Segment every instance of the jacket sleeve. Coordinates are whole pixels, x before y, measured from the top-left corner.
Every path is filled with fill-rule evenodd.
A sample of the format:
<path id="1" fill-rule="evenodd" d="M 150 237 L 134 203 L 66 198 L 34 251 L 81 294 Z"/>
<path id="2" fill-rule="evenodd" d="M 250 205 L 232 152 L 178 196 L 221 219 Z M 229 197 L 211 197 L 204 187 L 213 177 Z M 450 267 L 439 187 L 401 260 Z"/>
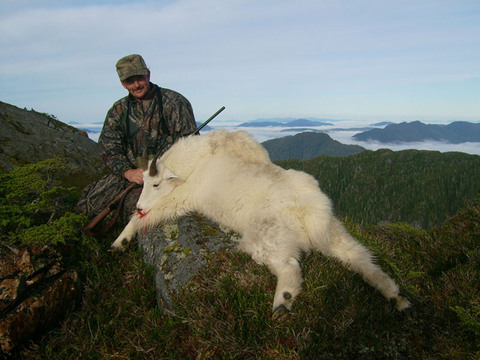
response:
<path id="1" fill-rule="evenodd" d="M 103 128 L 98 141 L 100 148 L 102 158 L 105 164 L 114 175 L 123 176 L 124 172 L 135 167 L 128 159 L 127 153 L 128 151 L 126 140 L 125 127 L 120 123 L 123 119 L 123 111 L 126 111 L 126 107 L 122 106 L 117 102 L 108 112 L 104 124 Z"/>
<path id="2" fill-rule="evenodd" d="M 168 119 L 170 133 L 176 138 L 188 135 L 194 132 L 197 128 L 193 111 L 193 109 L 189 101 L 181 94 L 174 92 L 169 92 L 164 105 L 164 112 Z"/>
<path id="3" fill-rule="evenodd" d="M 192 106 L 188 100 L 184 98 L 185 102 L 182 104 L 182 108 L 180 112 L 179 118 L 179 122 L 180 126 L 179 133 L 182 136 L 188 135 L 194 132 L 197 128 L 195 119 Z"/>

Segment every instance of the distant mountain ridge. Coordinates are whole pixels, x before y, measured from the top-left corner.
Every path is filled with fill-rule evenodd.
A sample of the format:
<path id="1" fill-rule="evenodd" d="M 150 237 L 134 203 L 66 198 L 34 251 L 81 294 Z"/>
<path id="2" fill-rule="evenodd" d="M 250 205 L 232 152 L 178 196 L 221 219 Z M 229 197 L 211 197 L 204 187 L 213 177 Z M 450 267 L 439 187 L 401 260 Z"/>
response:
<path id="1" fill-rule="evenodd" d="M 261 119 L 253 121 L 243 123 L 237 126 L 239 127 L 266 127 L 270 126 L 283 127 L 301 127 L 322 126 L 331 125 L 333 124 L 328 122 L 322 121 L 315 121 L 306 119 L 302 119 L 288 120 L 282 121 L 280 118 L 278 121 L 266 119 Z"/>
<path id="2" fill-rule="evenodd" d="M 378 122 L 371 125 L 374 126 L 384 126 L 392 124 L 395 124 L 392 122 L 388 121 L 384 121 L 382 122 Z"/>
<path id="3" fill-rule="evenodd" d="M 328 135 L 324 133 L 310 132 L 303 132 L 293 136 L 289 136 L 265 141 L 261 144 L 267 149 L 272 160 L 274 161 L 278 160 L 293 159 L 307 160 L 321 155 L 334 156 L 347 156 L 359 153 L 367 149 L 357 145 L 346 145 L 334 140 Z"/>
<path id="4" fill-rule="evenodd" d="M 384 143 L 401 142 L 418 142 L 427 140 L 431 140 L 456 144 L 467 142 L 480 142 L 480 123 L 473 123 L 462 121 L 453 122 L 447 125 L 425 124 L 419 121 L 415 121 L 410 123 L 404 122 L 397 124 L 392 124 L 388 125 L 383 129 L 374 129 L 357 134 L 352 137 L 357 140 L 363 141 L 376 140 Z"/>

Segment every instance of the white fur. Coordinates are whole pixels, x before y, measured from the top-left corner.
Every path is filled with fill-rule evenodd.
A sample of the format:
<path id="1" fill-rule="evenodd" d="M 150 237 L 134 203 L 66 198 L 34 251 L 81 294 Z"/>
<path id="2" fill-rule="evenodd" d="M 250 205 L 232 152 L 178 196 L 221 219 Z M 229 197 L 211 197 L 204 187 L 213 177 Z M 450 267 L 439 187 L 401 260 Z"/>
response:
<path id="1" fill-rule="evenodd" d="M 273 309 L 279 317 L 288 312 L 301 289 L 302 278 L 298 259 L 302 251 L 316 250 L 339 259 L 354 271 L 362 275 L 366 282 L 378 289 L 386 298 L 395 300 L 398 310 L 406 310 L 411 304 L 399 294 L 399 288 L 391 278 L 372 262 L 372 255 L 367 249 L 351 237 L 340 222 L 333 216 L 331 201 L 319 188 L 317 181 L 311 176 L 303 172 L 282 169 L 271 162 L 265 149 L 246 132 L 213 131 L 205 135 L 182 138 L 169 149 L 155 164 L 158 171 L 156 176 L 150 177 L 148 170 L 144 172 L 144 188 L 137 204 L 138 211 L 113 244 L 112 248 L 121 250 L 141 228 L 158 224 L 186 214 L 194 210 L 241 234 L 239 248 L 249 254 L 258 264 L 265 264 L 278 279 L 273 305 Z"/>

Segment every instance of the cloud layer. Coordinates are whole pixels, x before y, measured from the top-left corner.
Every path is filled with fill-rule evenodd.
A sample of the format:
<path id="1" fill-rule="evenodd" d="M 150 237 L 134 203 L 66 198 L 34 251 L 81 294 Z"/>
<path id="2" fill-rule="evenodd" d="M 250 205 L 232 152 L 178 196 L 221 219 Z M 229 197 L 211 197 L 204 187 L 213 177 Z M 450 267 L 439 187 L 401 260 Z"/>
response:
<path id="1" fill-rule="evenodd" d="M 480 120 L 480 104 L 478 100 L 480 89 L 480 3 L 476 1 L 409 1 L 387 2 L 382 0 L 354 1 L 221 0 L 135 1 L 47 1 L 7 0 L 0 18 L 0 100 L 16 105 L 54 114 L 62 121 L 94 122 L 102 120 L 113 102 L 124 95 L 114 69 L 115 61 L 128 53 L 142 53 L 152 72 L 152 80 L 162 86 L 180 91 L 191 101 L 199 122 L 223 105 L 227 107 L 224 118 L 246 120 L 261 117 L 305 116 L 350 118 L 374 120 Z"/>

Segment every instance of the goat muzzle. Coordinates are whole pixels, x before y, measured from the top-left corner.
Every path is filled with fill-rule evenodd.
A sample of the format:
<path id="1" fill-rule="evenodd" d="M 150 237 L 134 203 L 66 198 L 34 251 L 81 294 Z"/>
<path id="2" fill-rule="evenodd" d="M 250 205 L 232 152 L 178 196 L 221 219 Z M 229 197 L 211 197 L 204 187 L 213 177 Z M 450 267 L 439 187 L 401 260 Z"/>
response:
<path id="1" fill-rule="evenodd" d="M 141 218 L 145 217 L 147 215 L 148 211 L 146 212 L 141 209 L 137 209 L 137 213 L 140 217 Z"/>

